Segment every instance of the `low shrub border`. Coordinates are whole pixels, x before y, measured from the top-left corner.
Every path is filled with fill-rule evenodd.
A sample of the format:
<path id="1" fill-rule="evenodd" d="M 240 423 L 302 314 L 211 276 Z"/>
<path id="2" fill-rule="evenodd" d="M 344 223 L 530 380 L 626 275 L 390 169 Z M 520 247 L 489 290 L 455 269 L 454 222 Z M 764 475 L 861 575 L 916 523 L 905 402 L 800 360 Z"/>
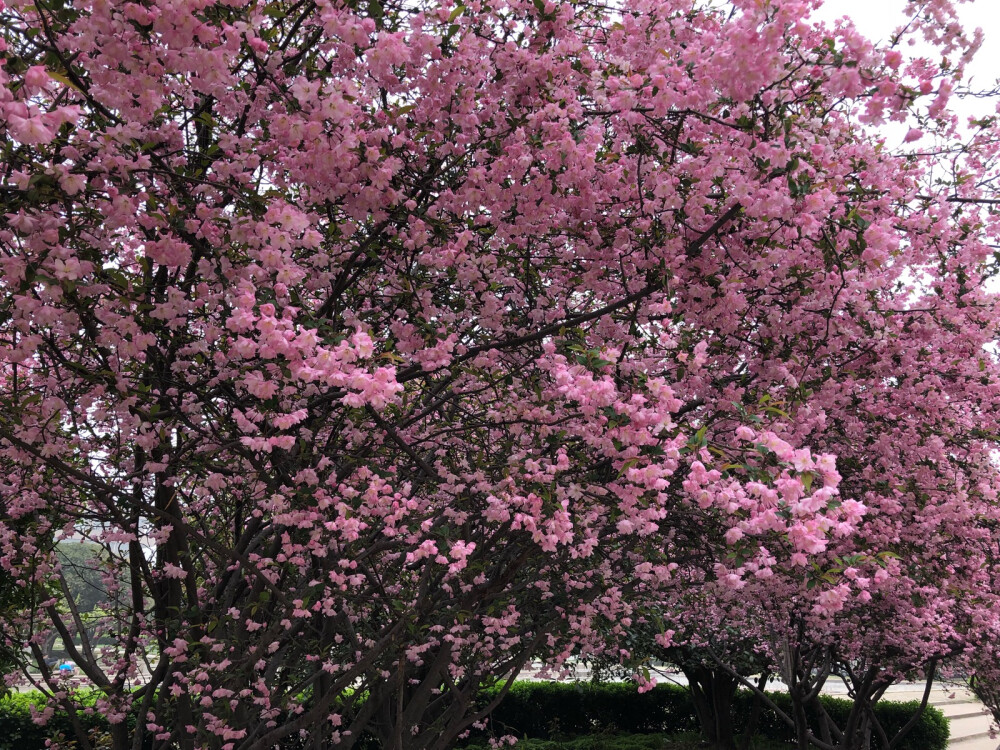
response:
<path id="1" fill-rule="evenodd" d="M 918 721 L 907 734 L 901 746 L 911 750 L 946 750 L 950 733 L 948 721 L 940 710 L 928 705 Z M 918 710 L 920 705 L 919 701 L 894 702 L 890 701 L 881 701 L 875 705 L 875 714 L 890 741 Z M 771 709 L 765 706 L 761 711 L 757 731 L 758 735 L 777 740 L 791 740 L 792 732 Z M 853 704 L 852 700 L 823 695 L 820 699 L 828 715 L 839 726 L 844 726 Z M 750 715 L 752 698 L 749 692 L 740 692 L 734 703 L 734 726 L 744 726 Z M 789 715 L 792 711 L 790 696 L 784 693 L 768 693 L 770 697 L 782 711 Z M 871 744 L 872 750 L 877 750 L 883 746 L 873 731 Z M 818 734 L 819 722 L 814 720 L 813 728 Z"/>
<path id="2" fill-rule="evenodd" d="M 0 750 L 41 750 L 46 747 L 46 741 L 61 736 L 66 739 L 76 738 L 67 712 L 60 710 L 55 711 L 45 726 L 40 726 L 33 721 L 33 707 L 44 706 L 45 700 L 41 693 L 9 693 L 0 700 Z M 109 725 L 104 716 L 95 712 L 90 713 L 78 712 L 79 720 L 90 733 L 101 734 L 109 731 Z"/>
<path id="3" fill-rule="evenodd" d="M 604 732 L 619 732 L 627 734 L 647 734 L 698 731 L 699 727 L 686 688 L 670 684 L 660 684 L 640 695 L 634 683 L 601 683 L 516 682 L 488 719 L 492 735 L 499 736 L 506 734 L 541 739 L 558 739 Z"/>
<path id="4" fill-rule="evenodd" d="M 587 736 L 569 740 L 525 740 L 518 743 L 513 750 L 663 750 L 664 746 L 691 748 L 697 748 L 698 740 L 691 740 L 687 742 L 674 742 L 674 738 L 659 734 L 645 734 L 643 735 L 607 735 Z M 469 745 L 465 750 L 494 750 L 487 744 Z"/>
<path id="5" fill-rule="evenodd" d="M 641 695 L 633 683 L 581 683 L 517 682 L 490 717 L 487 731 L 477 733 L 469 739 L 470 745 L 482 743 L 486 737 L 509 735 L 546 741 L 584 738 L 589 735 L 669 735 L 699 730 L 687 688 L 664 683 Z M 38 693 L 11 694 L 0 700 L 0 750 L 43 750 L 46 741 L 60 734 L 73 738 L 72 727 L 65 712 L 57 711 L 45 727 L 33 723 L 31 706 L 44 702 Z M 946 750 L 949 733 L 947 720 L 939 710 L 929 706 L 906 738 L 905 747 L 909 750 Z M 883 701 L 876 705 L 876 714 L 890 738 L 909 720 L 918 707 L 918 702 L 896 703 Z M 761 712 L 757 728 L 758 736 L 776 742 L 790 742 L 792 731 L 766 706 Z M 824 707 L 834 721 L 842 724 L 851 708 L 850 700 L 822 696 Z M 745 726 L 751 710 L 752 699 L 749 693 L 738 693 L 734 703 L 733 720 L 736 727 Z M 96 713 L 80 713 L 80 719 L 88 729 L 98 733 L 106 732 L 108 725 L 104 717 Z M 769 693 L 771 698 L 783 711 L 790 712 L 790 698 L 784 693 Z M 633 737 L 623 747 L 644 748 L 658 740 Z M 573 750 L 596 747 L 592 744 L 570 743 Z M 873 737 L 873 750 L 880 746 Z"/>
<path id="6" fill-rule="evenodd" d="M 517 682 L 490 717 L 488 734 L 494 736 L 509 734 L 517 737 L 550 740 L 613 732 L 628 734 L 671 734 L 681 732 L 697 732 L 699 728 L 688 691 L 685 687 L 669 684 L 660 684 L 640 695 L 633 683 L 583 683 Z M 946 750 L 949 734 L 948 721 L 939 710 L 928 706 L 917 723 L 906 736 L 905 745 L 909 750 Z M 920 706 L 918 702 L 882 702 L 876 704 L 875 713 L 890 739 L 906 724 Z M 757 735 L 778 742 L 792 741 L 793 733 L 770 708 L 763 706 L 757 725 Z M 821 695 L 825 710 L 838 725 L 843 725 L 852 706 L 851 700 Z M 751 713 L 752 695 L 742 690 L 736 697 L 733 707 L 734 727 L 746 726 Z M 790 697 L 783 693 L 769 693 L 769 697 L 786 713 L 791 713 Z M 879 747 L 878 738 L 872 737 L 873 750 Z"/>
<path id="7" fill-rule="evenodd" d="M 678 735 L 648 734 L 636 735 L 590 735 L 570 740 L 522 740 L 515 745 L 513 750 L 704 750 L 704 742 L 698 733 L 685 733 Z M 790 745 L 757 738 L 753 741 L 755 750 L 788 750 Z M 495 750 L 487 743 L 467 746 L 465 750 Z"/>

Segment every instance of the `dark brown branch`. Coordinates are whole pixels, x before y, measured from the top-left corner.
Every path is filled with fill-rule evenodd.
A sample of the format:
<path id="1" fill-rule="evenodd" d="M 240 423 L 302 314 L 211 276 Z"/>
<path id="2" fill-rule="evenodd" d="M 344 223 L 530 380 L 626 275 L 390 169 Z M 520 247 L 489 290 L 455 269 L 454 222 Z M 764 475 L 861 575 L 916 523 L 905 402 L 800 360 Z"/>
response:
<path id="1" fill-rule="evenodd" d="M 626 307 L 664 289 L 666 285 L 666 280 L 660 279 L 649 283 L 640 290 L 621 299 L 591 312 L 571 316 L 561 321 L 544 326 L 532 333 L 500 341 L 491 342 L 470 349 L 460 357 L 455 358 L 449 366 L 460 364 L 473 358 L 486 351 L 516 348 L 523 345 L 537 342 L 563 329 L 572 328 L 603 317 Z M 742 208 L 741 203 L 736 203 L 717 219 L 708 229 L 703 232 L 686 248 L 687 257 L 696 257 L 707 242 L 718 233 L 721 228 L 738 215 Z M 399 374 L 396 382 L 406 382 L 424 374 L 423 368 L 419 366 L 411 366 Z"/>

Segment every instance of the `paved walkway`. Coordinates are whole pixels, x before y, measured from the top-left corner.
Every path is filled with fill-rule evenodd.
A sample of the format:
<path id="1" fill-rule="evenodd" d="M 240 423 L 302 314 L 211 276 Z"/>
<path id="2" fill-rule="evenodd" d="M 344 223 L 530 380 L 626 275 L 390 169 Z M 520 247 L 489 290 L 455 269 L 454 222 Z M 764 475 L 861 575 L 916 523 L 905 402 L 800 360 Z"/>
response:
<path id="1" fill-rule="evenodd" d="M 989 738 L 992 718 L 981 702 L 966 689 L 960 686 L 935 685 L 930 697 L 930 704 L 941 710 L 949 720 L 950 730 L 949 750 L 998 750 L 999 740 Z M 893 686 L 899 688 L 886 696 L 892 700 L 919 700 L 922 696 L 922 691 L 911 685 Z"/>

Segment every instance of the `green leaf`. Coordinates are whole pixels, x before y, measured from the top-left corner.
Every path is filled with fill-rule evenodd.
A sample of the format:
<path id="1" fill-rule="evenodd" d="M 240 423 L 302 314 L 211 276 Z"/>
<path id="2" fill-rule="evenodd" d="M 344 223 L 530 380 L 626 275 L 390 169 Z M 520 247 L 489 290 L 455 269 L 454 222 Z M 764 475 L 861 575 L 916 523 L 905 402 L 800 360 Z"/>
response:
<path id="1" fill-rule="evenodd" d="M 285 17 L 286 13 L 282 3 L 278 2 L 273 2 L 265 6 L 263 10 L 264 15 L 275 20 L 279 20 Z"/>
<path id="2" fill-rule="evenodd" d="M 47 72 L 50 78 L 64 85 L 77 90 L 82 91 L 70 78 L 65 72 L 49 70 Z"/>
<path id="3" fill-rule="evenodd" d="M 620 470 L 618 475 L 619 477 L 624 476 L 628 469 L 640 463 L 640 457 L 634 457 L 627 460 L 622 466 Z"/>
<path id="4" fill-rule="evenodd" d="M 694 438 L 696 442 L 700 444 L 704 444 L 707 431 L 707 425 L 703 425 L 696 433 Z"/>

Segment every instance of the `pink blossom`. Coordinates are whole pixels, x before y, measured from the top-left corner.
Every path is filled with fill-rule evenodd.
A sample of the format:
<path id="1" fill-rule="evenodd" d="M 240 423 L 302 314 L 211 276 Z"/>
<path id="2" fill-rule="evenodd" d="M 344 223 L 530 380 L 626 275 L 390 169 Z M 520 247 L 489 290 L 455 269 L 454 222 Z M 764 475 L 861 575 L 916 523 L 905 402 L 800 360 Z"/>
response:
<path id="1" fill-rule="evenodd" d="M 34 90 L 38 90 L 46 88 L 49 84 L 51 80 L 44 66 L 36 65 L 28 68 L 24 75 L 25 85 Z"/>
<path id="2" fill-rule="evenodd" d="M 164 563 L 161 568 L 163 575 L 168 578 L 177 579 L 182 579 L 186 577 L 185 571 L 181 568 L 171 563 Z"/>
<path id="3" fill-rule="evenodd" d="M 271 6 L 150 0 L 139 3 L 76 3 L 68 16 L 23 2 L 0 7 L 10 48 L 67 69 L 8 65 L 0 71 L 0 128 L 6 133 L 7 213 L 0 225 L 0 566 L 12 582 L 47 599 L 5 612 L 4 629 L 15 642 L 41 645 L 79 627 L 58 582 L 63 563 L 53 546 L 83 539 L 101 549 L 99 603 L 85 618 L 101 639 L 71 681 L 42 676 L 51 704 L 32 709 L 39 723 L 68 708 L 128 718 L 140 707 L 137 679 L 155 699 L 129 729 L 138 744 L 246 749 L 347 740 L 373 731 L 428 746 L 467 729 L 478 685 L 491 684 L 530 657 L 559 672 L 579 656 L 636 672 L 644 637 L 667 649 L 713 646 L 720 658 L 808 678 L 812 654 L 866 671 L 855 690 L 926 670 L 946 653 L 958 669 L 998 663 L 1000 586 L 982 554 L 995 549 L 999 496 L 1000 364 L 994 349 L 1000 301 L 993 284 L 1000 220 L 990 208 L 1000 150 L 989 101 L 968 133 L 948 107 L 979 37 L 960 28 L 949 1 L 910 2 L 897 50 L 869 42 L 847 21 L 817 22 L 810 0 L 717 4 L 656 0 L 615 10 L 571 2 L 456 4 L 300 3 L 288 18 Z M 364 726 L 342 692 L 364 695 L 380 726 Z M 877 137 L 885 123 L 918 123 L 902 144 Z M 934 50 L 913 59 L 900 52 L 914 34 Z M 77 689 L 98 682 L 96 705 L 80 705 Z M 417 681 L 429 673 L 442 689 L 425 696 Z M 936 155 L 909 146 L 933 141 Z"/>
<path id="4" fill-rule="evenodd" d="M 45 125 L 41 117 L 22 117 L 15 115 L 8 115 L 7 124 L 10 132 L 16 140 L 25 145 L 38 145 L 50 143 L 54 136 L 53 131 Z"/>

